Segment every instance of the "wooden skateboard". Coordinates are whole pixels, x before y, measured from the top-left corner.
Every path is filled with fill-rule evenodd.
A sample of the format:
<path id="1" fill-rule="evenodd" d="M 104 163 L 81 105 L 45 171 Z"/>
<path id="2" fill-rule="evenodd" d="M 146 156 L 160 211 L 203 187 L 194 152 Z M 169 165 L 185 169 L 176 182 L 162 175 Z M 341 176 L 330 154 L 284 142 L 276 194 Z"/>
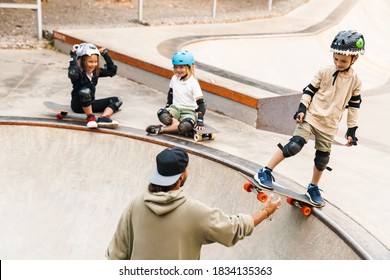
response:
<path id="1" fill-rule="evenodd" d="M 214 140 L 216 137 L 216 135 L 219 131 L 206 124 L 204 124 L 204 128 L 203 130 L 194 128 L 189 132 L 185 134 L 170 134 L 172 135 L 182 137 L 191 137 L 195 140 L 193 141 L 199 142 L 205 140 Z M 152 131 L 154 130 L 152 129 L 157 129 L 162 126 L 161 124 L 157 124 L 155 125 L 151 125 L 146 128 L 147 133 L 156 135 L 156 133 Z"/>
<path id="2" fill-rule="evenodd" d="M 254 178 L 246 175 L 240 172 L 238 173 L 248 181 L 244 185 L 244 189 L 248 192 L 253 192 L 257 195 L 257 199 L 262 202 L 267 202 L 268 196 L 263 190 L 275 193 L 282 196 L 286 197 L 287 202 L 291 205 L 297 206 L 301 211 L 304 216 L 309 216 L 312 211 L 312 207 L 321 208 L 326 204 L 319 205 L 312 203 L 306 195 L 297 193 L 291 190 L 285 188 L 279 184 L 273 181 L 274 189 L 270 189 L 268 186 L 259 184 Z"/>
<path id="3" fill-rule="evenodd" d="M 199 142 L 205 140 L 212 140 L 216 139 L 216 135 L 219 131 L 210 126 L 206 124 L 204 124 L 204 128 L 203 130 L 195 128 L 194 127 L 191 133 L 190 134 L 192 138 L 193 136 L 194 141 Z"/>

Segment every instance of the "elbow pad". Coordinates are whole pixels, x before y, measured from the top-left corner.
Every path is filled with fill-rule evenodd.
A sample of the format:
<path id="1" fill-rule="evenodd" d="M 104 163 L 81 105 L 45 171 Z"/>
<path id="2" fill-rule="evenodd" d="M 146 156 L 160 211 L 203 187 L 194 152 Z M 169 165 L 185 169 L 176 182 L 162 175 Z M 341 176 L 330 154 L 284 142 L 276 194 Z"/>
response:
<path id="1" fill-rule="evenodd" d="M 311 84 L 308 84 L 303 90 L 303 94 L 308 94 L 312 99 L 314 95 L 314 94 L 320 89 L 315 87 Z"/>
<path id="2" fill-rule="evenodd" d="M 171 104 L 172 106 L 173 100 L 173 90 L 174 89 L 170 88 L 167 95 L 167 101 L 165 107 L 166 108 L 168 108 Z"/>
<path id="3" fill-rule="evenodd" d="M 194 111 L 202 113 L 204 115 L 206 111 L 206 106 L 207 108 L 206 101 L 202 98 L 199 99 L 195 102 L 197 102 L 198 108 Z"/>

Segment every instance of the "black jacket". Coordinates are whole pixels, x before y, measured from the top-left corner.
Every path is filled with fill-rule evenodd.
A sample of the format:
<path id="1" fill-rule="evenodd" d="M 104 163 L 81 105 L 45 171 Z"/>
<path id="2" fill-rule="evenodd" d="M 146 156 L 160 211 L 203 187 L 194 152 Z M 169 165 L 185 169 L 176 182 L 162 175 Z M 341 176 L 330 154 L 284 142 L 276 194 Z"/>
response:
<path id="1" fill-rule="evenodd" d="M 72 99 L 78 100 L 78 93 L 80 89 L 84 88 L 88 88 L 91 90 L 91 94 L 92 100 L 95 100 L 95 96 L 96 86 L 100 77 L 111 77 L 115 76 L 117 71 L 117 67 L 112 60 L 108 53 L 102 55 L 106 63 L 105 68 L 100 68 L 100 72 L 99 76 L 94 76 L 91 81 L 87 76 L 85 72 L 81 70 L 78 66 L 76 56 L 70 62 L 68 70 L 68 76 L 72 82 L 73 88 L 71 95 L 72 95 Z"/>

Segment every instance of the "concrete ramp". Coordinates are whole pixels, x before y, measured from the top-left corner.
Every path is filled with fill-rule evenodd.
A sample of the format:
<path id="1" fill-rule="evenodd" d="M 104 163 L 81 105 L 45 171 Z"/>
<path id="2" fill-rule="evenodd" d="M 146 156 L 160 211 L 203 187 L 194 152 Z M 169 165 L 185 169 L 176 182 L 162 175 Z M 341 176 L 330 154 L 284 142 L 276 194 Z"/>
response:
<path id="1" fill-rule="evenodd" d="M 0 180 L 0 259 L 82 259 L 104 259 L 105 250 L 114 232 L 118 220 L 127 203 L 137 194 L 147 187 L 149 176 L 155 164 L 155 156 L 166 146 L 176 145 L 186 148 L 190 154 L 190 174 L 185 190 L 188 195 L 200 200 L 209 205 L 222 208 L 227 214 L 242 213 L 252 213 L 263 207 L 253 194 L 245 192 L 242 187 L 244 180 L 238 173 L 240 166 L 232 167 L 212 159 L 211 154 L 203 153 L 184 141 L 168 141 L 166 136 L 155 138 L 134 134 L 124 128 L 114 132 L 102 130 L 93 132 L 80 126 L 64 125 L 52 121 L 42 123 L 10 125 L 10 122 L 0 125 L 1 144 Z M 226 248 L 218 244 L 203 246 L 202 259 L 360 259 L 359 255 L 342 239 L 314 215 L 307 218 L 300 214 L 299 209 L 283 203 L 281 209 L 276 213 L 272 222 L 266 221 L 256 228 L 252 235 L 231 248 Z"/>

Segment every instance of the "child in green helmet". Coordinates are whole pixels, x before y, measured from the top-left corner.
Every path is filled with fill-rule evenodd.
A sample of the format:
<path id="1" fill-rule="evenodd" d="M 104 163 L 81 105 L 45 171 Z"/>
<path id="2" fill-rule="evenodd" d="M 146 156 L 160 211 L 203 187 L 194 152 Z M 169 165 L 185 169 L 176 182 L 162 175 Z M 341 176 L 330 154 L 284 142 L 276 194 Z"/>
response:
<path id="1" fill-rule="evenodd" d="M 274 177 L 272 175 L 272 170 L 286 158 L 296 155 L 307 142 L 310 136 L 314 134 L 316 151 L 314 160 L 313 175 L 306 194 L 312 202 L 319 205 L 323 205 L 324 201 L 320 193 L 318 185 L 323 172 L 326 168 L 330 158 L 331 147 L 341 119 L 345 109 L 348 109 L 347 123 L 348 129 L 346 135 L 347 142 L 345 145 L 349 147 L 357 144 L 357 139 L 355 135 L 357 127 L 358 113 L 361 101 L 361 81 L 352 67 L 360 55 L 365 53 L 365 43 L 363 35 L 353 30 L 346 30 L 338 33 L 331 44 L 330 52 L 333 52 L 333 59 L 334 65 L 325 67 L 318 71 L 311 83 L 303 89 L 303 93 L 298 110 L 294 116 L 297 125 L 293 136 L 285 146 L 279 145 L 280 147 L 265 167 L 260 169 L 254 177 L 260 184 L 273 188 Z"/>

